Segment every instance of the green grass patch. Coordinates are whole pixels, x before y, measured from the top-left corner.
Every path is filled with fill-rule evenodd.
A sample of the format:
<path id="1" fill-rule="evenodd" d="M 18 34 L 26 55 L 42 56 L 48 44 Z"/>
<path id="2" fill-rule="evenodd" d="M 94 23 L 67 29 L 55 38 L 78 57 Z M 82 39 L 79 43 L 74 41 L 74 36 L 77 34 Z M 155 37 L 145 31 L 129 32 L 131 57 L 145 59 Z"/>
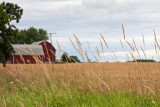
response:
<path id="1" fill-rule="evenodd" d="M 19 107 L 23 105 L 26 107 L 33 107 L 38 106 L 36 107 L 42 106 L 57 107 L 101 107 L 156 107 L 154 106 L 159 107 L 160 105 L 160 98 L 154 98 L 151 96 L 145 97 L 147 96 L 141 96 L 131 93 L 133 94 L 125 93 L 106 93 L 94 92 L 86 91 L 86 92 L 74 90 L 68 90 L 62 89 L 64 90 L 55 90 L 55 92 L 51 91 L 43 90 L 39 90 L 35 92 L 34 91 L 28 92 L 26 91 L 14 93 L 9 93 L 4 95 L 0 95 L 0 106 L 4 106 L 6 104 L 7 107 L 11 106 L 15 107 Z"/>

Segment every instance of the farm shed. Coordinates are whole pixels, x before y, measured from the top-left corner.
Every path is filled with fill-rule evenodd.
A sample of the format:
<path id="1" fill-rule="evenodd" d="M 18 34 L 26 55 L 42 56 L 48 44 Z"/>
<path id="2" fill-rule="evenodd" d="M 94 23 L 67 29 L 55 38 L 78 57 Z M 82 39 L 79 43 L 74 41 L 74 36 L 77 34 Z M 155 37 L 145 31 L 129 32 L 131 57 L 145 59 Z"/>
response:
<path id="1" fill-rule="evenodd" d="M 52 44 L 45 40 L 44 41 L 40 41 L 36 42 L 33 43 L 28 45 L 26 44 L 22 45 L 24 44 L 12 44 L 13 47 L 15 52 L 13 53 L 12 54 L 10 60 L 7 62 L 11 64 L 16 64 L 18 63 L 23 64 L 21 63 L 31 64 L 35 64 L 39 62 L 37 61 L 40 61 L 44 63 L 48 63 L 50 62 L 55 63 L 56 59 L 55 57 L 56 51 L 56 50 L 52 45 Z M 39 60 L 36 60 L 37 59 Z"/>

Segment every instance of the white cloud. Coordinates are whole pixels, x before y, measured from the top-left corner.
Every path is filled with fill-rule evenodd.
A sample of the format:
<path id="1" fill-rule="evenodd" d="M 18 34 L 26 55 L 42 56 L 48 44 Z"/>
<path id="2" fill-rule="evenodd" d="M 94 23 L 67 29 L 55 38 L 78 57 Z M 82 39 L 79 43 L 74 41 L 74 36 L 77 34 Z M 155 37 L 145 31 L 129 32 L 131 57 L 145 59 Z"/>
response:
<path id="1" fill-rule="evenodd" d="M 116 3 L 116 0 L 106 0 L 108 1 L 104 0 L 83 0 L 82 2 L 85 7 L 86 8 L 99 9 L 107 8 L 111 8 L 116 5 L 117 1 Z"/>
<path id="2" fill-rule="evenodd" d="M 138 53 L 136 50 L 135 52 L 131 51 L 124 51 L 110 52 L 105 52 L 100 54 L 102 58 L 103 57 L 115 57 L 114 54 L 116 55 L 117 59 L 117 61 L 124 61 L 133 60 L 135 58 L 136 59 L 140 58 L 138 59 L 145 59 L 143 58 L 152 59 L 153 57 L 154 60 L 158 60 L 158 56 L 159 56 L 158 52 L 159 52 L 157 48 L 157 54 L 155 49 L 150 49 L 152 50 L 146 50 L 143 52 L 142 50 L 138 50 Z M 134 57 L 132 57 L 133 54 Z M 113 60 L 116 61 L 116 59 Z M 113 61 L 112 59 L 111 61 Z"/>

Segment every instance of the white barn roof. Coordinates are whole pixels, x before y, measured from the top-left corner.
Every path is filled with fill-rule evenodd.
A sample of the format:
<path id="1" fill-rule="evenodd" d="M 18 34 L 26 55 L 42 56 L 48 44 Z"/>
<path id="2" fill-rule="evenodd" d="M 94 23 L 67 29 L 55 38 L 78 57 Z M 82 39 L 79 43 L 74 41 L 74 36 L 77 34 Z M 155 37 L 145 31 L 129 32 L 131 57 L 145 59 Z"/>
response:
<path id="1" fill-rule="evenodd" d="M 30 45 L 38 45 L 43 42 L 49 42 L 47 40 L 43 40 L 41 41 L 34 42 Z"/>
<path id="2" fill-rule="evenodd" d="M 24 55 L 44 55 L 42 46 L 40 45 L 31 45 L 33 44 L 29 45 L 16 44 L 12 44 L 13 47 L 15 52 L 15 55 L 21 55 L 19 54 Z"/>

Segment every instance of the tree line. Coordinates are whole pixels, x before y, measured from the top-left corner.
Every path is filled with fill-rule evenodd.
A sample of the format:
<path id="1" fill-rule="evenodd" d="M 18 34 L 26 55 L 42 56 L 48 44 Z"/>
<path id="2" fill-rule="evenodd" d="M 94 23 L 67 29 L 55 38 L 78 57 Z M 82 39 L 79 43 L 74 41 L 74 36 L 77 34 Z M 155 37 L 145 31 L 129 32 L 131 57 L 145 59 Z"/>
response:
<path id="1" fill-rule="evenodd" d="M 21 30 L 17 32 L 17 36 L 13 36 L 11 40 L 11 43 L 14 44 L 22 44 L 27 43 L 25 44 L 30 44 L 34 42 L 44 40 L 48 40 L 47 31 L 41 28 L 42 29 L 37 29 L 33 27 L 31 27 L 28 29 Z"/>
<path id="2" fill-rule="evenodd" d="M 155 60 L 151 59 L 138 59 L 131 61 L 126 61 L 129 62 L 157 62 Z"/>

